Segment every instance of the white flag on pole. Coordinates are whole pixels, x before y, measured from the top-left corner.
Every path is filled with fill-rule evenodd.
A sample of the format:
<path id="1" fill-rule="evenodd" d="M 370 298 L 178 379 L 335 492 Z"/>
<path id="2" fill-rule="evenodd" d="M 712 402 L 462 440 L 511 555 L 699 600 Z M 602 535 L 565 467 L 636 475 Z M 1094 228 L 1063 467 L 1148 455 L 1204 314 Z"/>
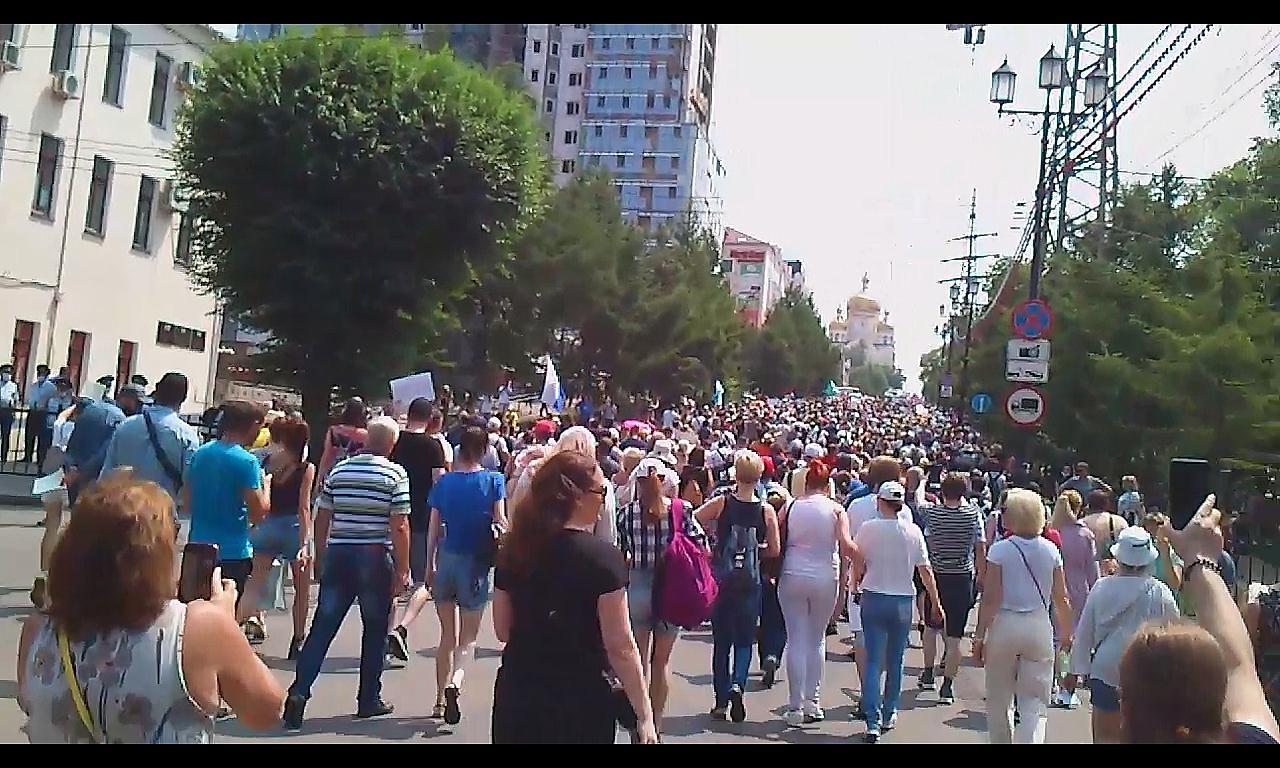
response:
<path id="1" fill-rule="evenodd" d="M 560 398 L 560 381 L 552 360 L 550 355 L 544 356 L 546 368 L 545 380 L 541 398 L 541 402 L 545 404 L 548 408 L 554 407 Z"/>

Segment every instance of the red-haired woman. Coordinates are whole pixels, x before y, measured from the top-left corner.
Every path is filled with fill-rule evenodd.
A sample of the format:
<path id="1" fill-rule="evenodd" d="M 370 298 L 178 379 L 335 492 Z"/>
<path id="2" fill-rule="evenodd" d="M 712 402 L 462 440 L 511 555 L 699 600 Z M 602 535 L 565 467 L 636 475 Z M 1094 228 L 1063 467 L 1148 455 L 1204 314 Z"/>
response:
<path id="1" fill-rule="evenodd" d="M 630 628 L 627 598 L 627 565 L 619 549 L 594 535 L 607 485 L 594 457 L 566 450 L 549 457 L 536 474 L 513 519 L 513 526 L 498 558 L 493 599 L 493 619 L 496 636 L 505 646 L 494 689 L 492 724 L 493 743 L 614 743 L 620 704 L 606 675 L 612 671 L 620 682 L 628 705 L 636 713 L 635 736 L 642 744 L 655 742 L 657 737 L 639 652 Z"/>
<path id="2" fill-rule="evenodd" d="M 837 601 L 841 554 L 853 558 L 855 550 L 845 509 L 827 495 L 830 468 L 819 459 L 810 460 L 804 480 L 804 495 L 787 506 L 779 516 L 779 527 L 787 533 L 778 588 L 778 597 L 786 626 L 788 649 L 785 658 L 790 698 L 789 708 L 784 717 L 789 725 L 796 726 L 825 719 L 819 700 L 819 689 L 825 658 L 825 628 Z"/>
<path id="3" fill-rule="evenodd" d="M 310 435 L 307 423 L 299 418 L 289 417 L 273 421 L 270 427 L 272 450 L 264 468 L 271 478 L 269 511 L 266 519 L 252 530 L 251 536 L 254 563 L 239 610 L 241 617 L 248 621 L 254 621 L 259 596 L 275 559 L 290 563 L 295 591 L 292 609 L 293 631 L 287 659 L 296 660 L 304 639 L 310 592 L 310 546 L 313 534 L 310 500 L 316 474 L 315 466 L 301 459 Z"/>

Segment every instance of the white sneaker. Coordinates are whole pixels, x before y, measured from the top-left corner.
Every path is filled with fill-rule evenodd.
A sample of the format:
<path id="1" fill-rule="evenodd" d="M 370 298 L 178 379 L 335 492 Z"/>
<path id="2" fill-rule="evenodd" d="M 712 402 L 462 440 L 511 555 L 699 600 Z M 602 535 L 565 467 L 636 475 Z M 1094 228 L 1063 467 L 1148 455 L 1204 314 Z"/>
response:
<path id="1" fill-rule="evenodd" d="M 806 722 L 821 722 L 825 720 L 825 712 L 818 704 L 808 703 L 804 706 L 803 714 Z"/>
<path id="2" fill-rule="evenodd" d="M 882 730 L 886 732 L 892 730 L 896 727 L 898 719 L 897 713 L 895 712 L 887 720 L 882 723 Z"/>
<path id="3" fill-rule="evenodd" d="M 783 718 L 786 723 L 789 727 L 800 727 L 806 722 L 805 714 L 802 710 L 790 709 L 784 713 Z"/>

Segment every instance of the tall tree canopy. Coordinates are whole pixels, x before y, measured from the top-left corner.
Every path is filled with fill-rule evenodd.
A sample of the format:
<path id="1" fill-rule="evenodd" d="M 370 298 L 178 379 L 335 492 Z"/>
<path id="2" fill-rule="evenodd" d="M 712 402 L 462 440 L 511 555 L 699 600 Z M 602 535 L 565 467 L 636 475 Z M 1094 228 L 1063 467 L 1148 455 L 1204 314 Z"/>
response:
<path id="1" fill-rule="evenodd" d="M 450 55 L 426 53 L 395 39 L 352 36 L 321 29 L 313 36 L 216 47 L 206 61 L 204 85 L 193 95 L 180 121 L 174 156 L 196 228 L 192 275 L 197 285 L 217 295 L 229 312 L 274 335 L 269 353 L 282 371 L 295 372 L 309 416 L 321 424 L 333 390 L 384 392 L 387 378 L 428 363 L 444 326 L 442 308 L 476 272 L 493 265 L 543 199 L 547 181 L 539 127 L 527 100 L 477 69 L 455 61 Z"/>
<path id="2" fill-rule="evenodd" d="M 839 378 L 840 354 L 827 336 L 810 296 L 792 286 L 767 315 L 765 324 L 749 338 L 744 353 L 744 367 L 749 382 L 765 394 L 780 395 L 794 391 L 799 396 L 820 395 L 829 381 Z"/>

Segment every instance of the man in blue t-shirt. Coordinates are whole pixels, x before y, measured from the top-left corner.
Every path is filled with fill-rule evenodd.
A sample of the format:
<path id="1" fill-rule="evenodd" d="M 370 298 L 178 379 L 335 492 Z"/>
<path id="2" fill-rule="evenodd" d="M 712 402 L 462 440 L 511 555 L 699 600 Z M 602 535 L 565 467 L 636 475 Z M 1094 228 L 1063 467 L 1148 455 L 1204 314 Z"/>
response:
<path id="1" fill-rule="evenodd" d="M 244 593 L 245 584 L 252 569 L 252 547 L 249 540 L 249 527 L 265 519 L 269 506 L 269 487 L 259 462 L 246 448 L 258 435 L 265 418 L 265 410 L 259 405 L 244 401 L 230 401 L 224 405 L 221 421 L 222 436 L 195 451 L 185 471 L 183 487 L 184 506 L 191 514 L 190 542 L 217 544 L 223 578 L 235 581 L 238 590 L 237 604 Z"/>

